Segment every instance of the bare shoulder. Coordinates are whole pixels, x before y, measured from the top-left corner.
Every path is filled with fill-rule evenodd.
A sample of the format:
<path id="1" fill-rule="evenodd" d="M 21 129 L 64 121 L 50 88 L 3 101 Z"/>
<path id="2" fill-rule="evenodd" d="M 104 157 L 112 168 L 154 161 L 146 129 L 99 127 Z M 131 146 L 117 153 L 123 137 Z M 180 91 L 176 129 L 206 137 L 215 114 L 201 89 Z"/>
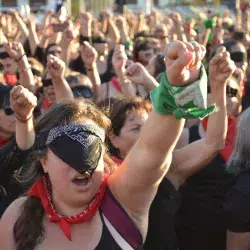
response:
<path id="1" fill-rule="evenodd" d="M 23 205 L 27 198 L 28 197 L 22 197 L 17 199 L 13 202 L 11 204 L 7 209 L 3 215 L 1 219 L 0 228 L 2 225 L 3 224 L 8 223 L 15 222 L 20 214 L 21 209 Z"/>
<path id="2" fill-rule="evenodd" d="M 25 196 L 14 201 L 7 209 L 3 215 L 0 221 L 0 241 L 1 249 L 10 250 L 15 250 L 15 243 L 14 239 L 13 230 L 15 223 L 19 217 L 22 206 L 27 198 Z"/>

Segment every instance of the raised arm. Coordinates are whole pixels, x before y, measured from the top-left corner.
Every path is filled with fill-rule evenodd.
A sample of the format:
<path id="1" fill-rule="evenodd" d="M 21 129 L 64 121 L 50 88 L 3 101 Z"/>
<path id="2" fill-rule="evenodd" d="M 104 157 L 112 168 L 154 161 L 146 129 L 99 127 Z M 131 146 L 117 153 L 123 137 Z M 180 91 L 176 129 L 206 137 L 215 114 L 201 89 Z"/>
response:
<path id="1" fill-rule="evenodd" d="M 14 15 L 13 16 L 17 22 L 19 28 L 22 32 L 25 37 L 28 38 L 29 34 L 29 33 L 28 29 L 25 23 L 17 11 L 13 10 L 13 12 L 10 12 Z"/>
<path id="2" fill-rule="evenodd" d="M 126 74 L 126 70 L 125 68 L 128 61 L 127 55 L 126 54 L 124 45 L 116 45 L 114 51 L 112 59 L 113 68 L 114 68 L 117 78 L 122 88 L 122 93 L 124 96 L 129 98 L 135 96 L 136 94 L 136 92 L 132 84 L 127 78 Z"/>
<path id="3" fill-rule="evenodd" d="M 153 78 L 142 64 L 138 63 L 134 63 L 129 69 L 131 72 L 132 73 L 133 71 L 133 78 L 130 77 L 131 80 L 133 84 L 135 84 L 142 85 L 146 90 L 150 91 L 159 86 L 159 83 Z"/>
<path id="4" fill-rule="evenodd" d="M 52 55 L 49 55 L 48 58 L 47 66 L 49 75 L 51 76 L 53 84 L 55 90 L 56 100 L 58 102 L 65 100 L 73 100 L 74 97 L 71 89 L 68 83 L 65 79 L 64 75 L 65 71 L 65 63 L 60 59 Z"/>
<path id="5" fill-rule="evenodd" d="M 14 112 L 16 119 L 16 141 L 19 148 L 24 151 L 29 149 L 33 146 L 35 138 L 35 135 L 33 121 L 33 111 L 37 104 L 37 98 L 27 89 L 21 86 L 16 86 L 11 90 L 10 95 L 10 101 L 11 107 Z"/>
<path id="6" fill-rule="evenodd" d="M 208 124 L 206 136 L 205 138 L 192 143 L 178 150 L 174 151 L 172 163 L 169 171 L 167 174 L 168 179 L 173 183 L 174 183 L 177 188 L 185 182 L 187 178 L 193 175 L 213 159 L 219 150 L 223 149 L 226 137 L 227 129 L 226 93 L 226 82 L 233 73 L 235 69 L 234 62 L 230 59 L 230 55 L 224 48 L 220 48 L 216 56 L 211 61 L 209 67 L 209 75 L 211 88 L 212 100 L 217 106 L 216 112 L 211 115 L 208 120 Z"/>
<path id="7" fill-rule="evenodd" d="M 63 34 L 61 43 L 62 51 L 61 59 L 65 62 L 66 65 L 68 65 L 69 59 L 69 51 L 71 43 L 74 39 L 75 37 L 73 24 L 71 23 L 67 29 L 63 32 Z"/>
<path id="8" fill-rule="evenodd" d="M 90 79 L 93 85 L 94 95 L 95 93 L 95 99 L 97 103 L 100 99 L 101 100 L 102 95 L 101 86 L 101 81 L 97 67 L 97 60 L 98 54 L 96 50 L 87 42 L 85 42 L 81 45 L 81 49 L 80 51 L 82 60 L 84 63 L 86 69 L 87 75 Z"/>
<path id="9" fill-rule="evenodd" d="M 20 74 L 20 82 L 22 86 L 26 88 L 33 93 L 37 92 L 36 91 L 36 88 L 35 83 L 34 76 L 31 70 L 30 65 L 28 61 L 27 57 L 23 48 L 22 44 L 20 43 L 12 42 L 14 43 L 5 43 L 4 46 L 5 49 L 9 55 L 13 60 L 15 60 L 18 65 L 18 69 Z"/>
<path id="10" fill-rule="evenodd" d="M 123 164 L 110 176 L 109 183 L 110 189 L 118 200 L 128 212 L 137 225 L 141 228 L 141 223 L 147 223 L 148 210 L 153 199 L 157 191 L 158 186 L 162 179 L 165 175 L 171 163 L 172 157 L 172 152 L 177 142 L 184 125 L 184 119 L 177 119 L 167 111 L 170 106 L 163 104 L 169 97 L 163 89 L 167 84 L 165 81 L 162 85 L 163 88 L 158 88 L 156 92 L 152 93 L 153 97 L 154 109 L 152 113 L 142 129 L 139 140 L 126 158 Z M 193 51 L 192 53 L 184 43 L 178 41 L 174 43 L 169 44 L 166 49 L 166 59 L 167 71 L 166 71 L 168 82 L 173 85 L 182 86 L 195 82 L 200 76 L 201 57 Z M 160 101 L 163 105 L 158 105 Z M 194 66 L 190 69 L 191 64 Z M 162 100 L 158 99 L 159 95 Z M 197 61 L 193 60 L 197 57 Z M 164 112 L 161 108 L 165 110 Z"/>
<path id="11" fill-rule="evenodd" d="M 32 12 L 30 15 L 29 25 L 28 26 L 29 34 L 28 39 L 31 51 L 31 53 L 34 57 L 38 44 L 39 45 L 40 42 L 36 31 L 36 21 L 35 16 Z"/>

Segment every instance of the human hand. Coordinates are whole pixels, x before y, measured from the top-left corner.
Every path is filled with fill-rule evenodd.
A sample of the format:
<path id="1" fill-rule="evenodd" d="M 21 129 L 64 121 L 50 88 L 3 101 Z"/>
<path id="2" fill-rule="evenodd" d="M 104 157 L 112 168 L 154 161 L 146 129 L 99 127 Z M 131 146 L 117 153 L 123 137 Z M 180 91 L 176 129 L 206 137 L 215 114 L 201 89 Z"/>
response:
<path id="1" fill-rule="evenodd" d="M 126 19 L 124 17 L 120 16 L 117 18 L 116 25 L 117 27 L 120 32 L 123 31 L 127 30 L 126 29 Z"/>
<path id="2" fill-rule="evenodd" d="M 170 16 L 176 25 L 180 25 L 182 21 L 182 17 L 181 17 L 180 13 L 176 12 L 174 12 L 170 14 Z"/>
<path id="3" fill-rule="evenodd" d="M 70 44 L 72 40 L 73 41 L 75 39 L 76 35 L 75 31 L 74 33 L 74 29 L 73 25 L 69 25 L 67 29 L 63 32 L 63 42 L 68 43 L 66 44 Z"/>
<path id="4" fill-rule="evenodd" d="M 209 74 L 211 89 L 215 91 L 221 88 L 225 87 L 228 80 L 232 75 L 234 72 L 236 68 L 235 63 L 231 60 L 229 52 L 227 52 L 225 47 L 220 47 L 217 51 L 216 55 L 213 57 L 209 64 Z"/>
<path id="5" fill-rule="evenodd" d="M 51 55 L 48 56 L 47 65 L 49 75 L 53 78 L 62 78 L 64 77 L 65 69 L 66 67 L 64 62 L 60 59 L 55 56 Z"/>
<path id="6" fill-rule="evenodd" d="M 87 68 L 92 68 L 95 63 L 96 63 L 98 55 L 97 51 L 87 42 L 86 41 L 82 44 L 80 52 L 81 56 L 81 57 L 84 63 Z"/>
<path id="7" fill-rule="evenodd" d="M 198 80 L 200 75 L 201 62 L 205 55 L 206 51 L 205 46 L 201 45 L 196 42 L 186 43 L 180 41 L 176 41 L 166 45 L 165 52 L 165 59 L 166 69 L 167 76 L 169 83 L 175 86 L 184 86 L 194 82 Z"/>
<path id="8" fill-rule="evenodd" d="M 31 119 L 33 115 L 33 111 L 34 109 L 37 105 L 37 99 L 35 95 L 27 89 L 20 85 L 16 86 L 11 90 L 10 95 L 10 103 L 12 110 L 13 110 L 16 117 L 17 121 L 24 123 Z"/>
<path id="9" fill-rule="evenodd" d="M 86 12 L 82 13 L 80 15 L 80 20 L 83 27 L 83 28 L 86 27 L 91 27 L 92 22 L 93 18 L 91 14 L 92 13 Z"/>
<path id="10" fill-rule="evenodd" d="M 128 59 L 125 50 L 125 46 L 123 45 L 116 45 L 115 48 L 112 59 L 112 64 L 114 68 L 116 73 L 121 72 L 125 72 L 125 67 L 127 63 Z"/>
<path id="11" fill-rule="evenodd" d="M 135 84 L 139 84 L 144 86 L 149 80 L 151 76 L 150 75 L 146 69 L 142 64 L 138 63 L 133 63 L 129 65 L 126 71 L 126 75 L 131 82 Z"/>
<path id="12" fill-rule="evenodd" d="M 6 51 L 13 60 L 18 61 L 25 56 L 25 52 L 22 44 L 18 42 L 14 42 L 10 43 L 4 43 L 3 45 Z"/>

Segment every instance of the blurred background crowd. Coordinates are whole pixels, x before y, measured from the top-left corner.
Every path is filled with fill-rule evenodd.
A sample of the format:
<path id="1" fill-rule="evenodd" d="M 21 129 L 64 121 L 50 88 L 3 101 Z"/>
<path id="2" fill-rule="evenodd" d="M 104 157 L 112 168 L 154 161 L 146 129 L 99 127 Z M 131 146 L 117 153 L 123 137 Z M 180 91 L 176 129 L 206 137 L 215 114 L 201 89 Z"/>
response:
<path id="1" fill-rule="evenodd" d="M 15 118 L 11 110 L 9 100 L 10 92 L 13 87 L 20 84 L 27 88 L 38 97 L 38 105 L 33 113 L 36 118 L 48 109 L 56 102 L 66 99 L 73 94 L 75 98 L 82 97 L 94 103 L 105 111 L 111 119 L 114 135 L 109 138 L 107 142 L 114 161 L 118 164 L 124 159 L 137 140 L 142 126 L 146 118 L 141 116 L 129 120 L 131 110 L 144 110 L 147 115 L 151 112 L 149 93 L 155 86 L 141 79 L 135 79 L 132 83 L 126 75 L 126 68 L 133 62 L 137 62 L 139 67 L 145 67 L 147 74 L 160 82 L 161 76 L 165 71 L 164 51 L 166 44 L 178 40 L 185 42 L 195 41 L 205 46 L 207 51 L 203 62 L 207 70 L 210 61 L 220 46 L 224 45 L 238 68 L 227 84 L 228 133 L 225 147 L 215 155 L 214 159 L 179 187 L 179 193 L 163 199 L 177 200 L 175 205 L 178 209 L 175 219 L 175 229 L 178 236 L 163 249 L 175 249 L 177 240 L 180 249 L 205 250 L 226 249 L 226 229 L 237 232 L 250 232 L 250 215 L 238 222 L 235 213 L 241 214 L 246 208 L 244 203 L 249 203 L 250 189 L 244 186 L 244 199 L 237 201 L 242 204 L 234 214 L 235 218 L 228 226 L 224 219 L 224 197 L 236 182 L 236 175 L 225 171 L 225 165 L 234 150 L 238 119 L 243 111 L 250 106 L 250 2 L 246 0 L 229 1 L 209 0 L 205 1 L 177 0 L 139 1 L 134 0 L 102 1 L 57 1 L 27 0 L 19 1 L 1 0 L 0 5 L 2 9 L 0 17 L 0 147 L 4 146 L 11 141 L 15 133 Z M 0 168 L 0 216 L 10 203 L 21 194 L 20 187 L 15 180 L 15 173 L 22 171 L 23 164 L 19 155 L 11 164 L 5 161 Z M 178 149 L 205 136 L 207 119 L 203 120 L 189 120 L 186 124 L 176 149 Z M 18 54 L 11 52 L 8 46 L 17 47 Z"/>

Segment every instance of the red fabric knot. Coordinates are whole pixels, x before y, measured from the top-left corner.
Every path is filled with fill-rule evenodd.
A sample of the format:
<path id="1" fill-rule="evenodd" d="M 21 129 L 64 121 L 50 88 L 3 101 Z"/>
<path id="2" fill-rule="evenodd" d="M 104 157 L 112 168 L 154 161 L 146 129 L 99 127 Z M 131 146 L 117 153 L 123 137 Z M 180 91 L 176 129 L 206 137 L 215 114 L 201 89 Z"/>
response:
<path id="1" fill-rule="evenodd" d="M 43 177 L 36 182 L 29 191 L 27 195 L 36 197 L 41 200 L 43 206 L 46 214 L 48 218 L 51 223 L 59 223 L 61 229 L 66 237 L 71 241 L 72 239 L 70 229 L 70 224 L 76 224 L 85 222 L 91 220 L 99 208 L 103 200 L 107 184 L 108 175 L 104 175 L 100 187 L 98 191 L 89 205 L 84 211 L 77 215 L 73 216 L 64 216 L 57 213 L 55 208 L 52 202 L 51 193 L 51 184 L 48 178 Z"/>

